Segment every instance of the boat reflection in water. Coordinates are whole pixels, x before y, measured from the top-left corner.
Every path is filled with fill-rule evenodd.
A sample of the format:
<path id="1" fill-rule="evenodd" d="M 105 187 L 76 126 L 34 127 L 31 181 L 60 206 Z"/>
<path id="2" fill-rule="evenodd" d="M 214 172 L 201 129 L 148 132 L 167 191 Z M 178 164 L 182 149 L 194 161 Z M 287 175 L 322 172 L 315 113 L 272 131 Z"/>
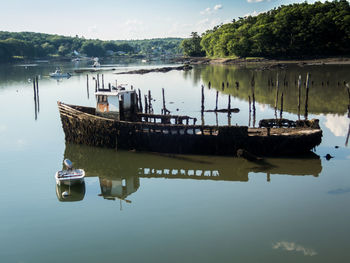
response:
<path id="1" fill-rule="evenodd" d="M 175 155 L 167 155 L 138 152 L 118 151 L 113 150 L 74 144 L 66 144 L 64 158 L 69 158 L 73 159 L 76 165 L 84 168 L 87 177 L 99 177 L 101 192 L 100 196 L 109 200 L 122 200 L 129 202 L 126 198 L 133 193 L 137 191 L 140 186 L 140 178 L 194 179 L 199 180 L 233 181 L 248 182 L 249 178 L 249 173 L 266 173 L 267 181 L 271 181 L 271 175 L 313 176 L 318 177 L 322 170 L 320 157 L 314 154 L 300 159 L 282 158 L 272 158 L 261 164 L 247 161 L 248 160 L 229 157 L 205 156 Z"/>
<path id="2" fill-rule="evenodd" d="M 76 184 L 72 185 L 68 185 L 62 184 L 60 185 L 56 184 L 56 194 L 59 201 L 64 202 L 69 202 L 80 201 L 84 199 L 85 193 L 85 183 L 83 180 L 83 182 Z"/>
<path id="3" fill-rule="evenodd" d="M 135 192 L 136 192 L 139 187 L 140 183 L 139 182 L 139 178 L 136 176 L 121 177 L 117 176 L 113 177 L 106 177 L 100 176 L 99 179 L 101 190 L 101 194 L 98 196 L 102 196 L 104 199 L 111 200 L 115 200 L 117 199 L 125 201 L 128 203 L 131 203 L 131 201 L 126 199 L 126 197 Z"/>

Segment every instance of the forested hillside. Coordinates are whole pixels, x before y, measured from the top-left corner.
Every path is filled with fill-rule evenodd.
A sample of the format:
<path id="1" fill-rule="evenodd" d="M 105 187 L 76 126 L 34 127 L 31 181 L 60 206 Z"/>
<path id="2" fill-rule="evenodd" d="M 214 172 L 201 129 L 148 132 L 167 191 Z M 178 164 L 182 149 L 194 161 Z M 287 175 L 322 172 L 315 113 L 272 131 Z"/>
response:
<path id="1" fill-rule="evenodd" d="M 118 54 L 139 55 L 162 55 L 177 54 L 180 52 L 179 45 L 183 39 L 177 38 L 151 39 L 145 40 L 115 41 L 106 41 L 86 39 L 82 37 L 71 37 L 29 32 L 6 32 L 0 31 L 0 62 L 10 61 L 16 58 L 32 58 L 55 57 L 61 57 L 70 56 L 79 53 L 89 56 L 93 56 L 102 57 L 108 55 Z"/>
<path id="2" fill-rule="evenodd" d="M 305 2 L 300 4 L 294 4 L 280 7 L 254 17 L 250 16 L 234 20 L 230 23 L 218 26 L 204 33 L 201 37 L 200 47 L 208 57 L 231 57 L 235 56 L 246 57 L 300 58 L 307 57 L 342 55 L 350 55 L 350 11 L 349 2 L 345 0 L 338 1 L 309 4 Z M 199 53 L 201 50 L 195 52 L 187 49 L 184 44 L 184 53 Z M 199 41 L 193 38 L 185 41 Z M 195 45 L 186 45 L 193 48 Z"/>

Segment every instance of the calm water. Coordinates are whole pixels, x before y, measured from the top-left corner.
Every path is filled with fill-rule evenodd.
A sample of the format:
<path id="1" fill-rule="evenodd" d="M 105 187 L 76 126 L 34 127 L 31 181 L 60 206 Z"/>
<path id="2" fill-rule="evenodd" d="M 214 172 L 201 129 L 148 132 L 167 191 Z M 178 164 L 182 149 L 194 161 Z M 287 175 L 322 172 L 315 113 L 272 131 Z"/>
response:
<path id="1" fill-rule="evenodd" d="M 0 262 L 195 262 L 348 262 L 350 246 L 350 150 L 346 143 L 350 122 L 347 113 L 348 97 L 342 81 L 349 81 L 350 66 L 292 66 L 278 70 L 284 98 L 283 118 L 297 119 L 297 89 L 293 83 L 300 73 L 305 81 L 307 71 L 312 74 L 313 83 L 310 87 L 309 118 L 319 118 L 323 131 L 323 140 L 312 158 L 269 158 L 264 166 L 229 157 L 179 156 L 109 150 L 65 143 L 56 102 L 61 101 L 68 103 L 95 106 L 92 75 L 89 79 L 89 94 L 86 85 L 86 74 L 76 74 L 71 78 L 58 81 L 46 77 L 59 65 L 66 73 L 86 65 L 69 63 L 38 63 L 31 65 L 0 65 L 0 174 L 2 182 L 0 186 Z M 105 73 L 105 82 L 130 83 L 144 94 L 150 89 L 155 100 L 153 104 L 156 113 L 161 111 L 161 89 L 165 88 L 167 107 L 174 114 L 186 114 L 200 119 L 201 84 L 205 85 L 205 109 L 215 109 L 215 90 L 219 90 L 219 108 L 227 108 L 228 94 L 231 94 L 231 106 L 240 108 L 240 112 L 228 119 L 226 114 L 207 113 L 203 121 L 207 124 L 249 124 L 248 96 L 252 95 L 250 80 L 255 75 L 256 125 L 260 119 L 274 117 L 275 87 L 268 87 L 268 79 L 276 77 L 277 69 L 267 70 L 229 66 L 199 66 L 188 72 L 151 73 L 144 75 L 114 75 L 115 72 L 157 65 L 143 65 L 135 62 L 111 65 L 117 70 Z M 57 170 L 61 170 L 63 158 L 70 158 L 77 167 L 85 169 L 87 176 L 83 185 L 69 189 L 71 195 L 65 199 L 60 195 L 67 189 L 56 187 L 54 175 Z M 36 121 L 31 77 L 40 74 L 39 87 L 40 108 Z M 328 161 L 323 157 L 328 153 L 335 157 Z M 229 83 L 229 88 L 221 89 L 222 83 Z M 303 88 L 302 106 L 306 92 Z M 238 88 L 233 84 L 239 82 Z"/>

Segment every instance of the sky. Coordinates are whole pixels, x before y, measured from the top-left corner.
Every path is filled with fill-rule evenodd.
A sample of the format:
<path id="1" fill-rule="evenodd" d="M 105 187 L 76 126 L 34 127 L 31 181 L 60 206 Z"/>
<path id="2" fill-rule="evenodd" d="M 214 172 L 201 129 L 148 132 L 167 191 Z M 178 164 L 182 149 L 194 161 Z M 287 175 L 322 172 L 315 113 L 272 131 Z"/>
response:
<path id="1" fill-rule="evenodd" d="M 70 36 L 76 36 L 95 39 L 108 40 L 122 40 L 173 37 L 189 37 L 191 32 L 202 33 L 222 23 L 227 23 L 235 19 L 249 15 L 255 15 L 281 5 L 285 5 L 305 1 L 301 0 L 175 0 L 168 1 L 162 0 L 97 0 L 93 1 L 87 0 L 61 0 L 57 1 L 45 0 L 0 0 L 0 31 L 20 32 L 24 31 L 37 32 Z M 316 1 L 310 0 L 306 2 L 312 3 Z"/>

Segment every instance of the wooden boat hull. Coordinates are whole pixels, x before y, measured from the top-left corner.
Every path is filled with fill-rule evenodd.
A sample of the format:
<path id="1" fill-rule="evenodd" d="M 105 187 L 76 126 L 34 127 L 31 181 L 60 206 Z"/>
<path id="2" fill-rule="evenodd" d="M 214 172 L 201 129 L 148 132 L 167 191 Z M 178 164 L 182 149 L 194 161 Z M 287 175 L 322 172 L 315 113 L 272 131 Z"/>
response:
<path id="1" fill-rule="evenodd" d="M 61 119 L 66 141 L 68 142 L 87 145 L 120 149 L 183 154 L 226 155 L 235 156 L 238 149 L 244 149 L 254 154 L 262 156 L 285 155 L 292 155 L 304 153 L 309 151 L 321 143 L 322 133 L 321 129 L 307 128 L 271 128 L 269 133 L 267 128 L 248 129 L 246 126 L 209 126 L 153 123 L 120 121 L 106 118 L 95 115 L 95 109 L 87 107 L 69 105 L 58 102 Z"/>

